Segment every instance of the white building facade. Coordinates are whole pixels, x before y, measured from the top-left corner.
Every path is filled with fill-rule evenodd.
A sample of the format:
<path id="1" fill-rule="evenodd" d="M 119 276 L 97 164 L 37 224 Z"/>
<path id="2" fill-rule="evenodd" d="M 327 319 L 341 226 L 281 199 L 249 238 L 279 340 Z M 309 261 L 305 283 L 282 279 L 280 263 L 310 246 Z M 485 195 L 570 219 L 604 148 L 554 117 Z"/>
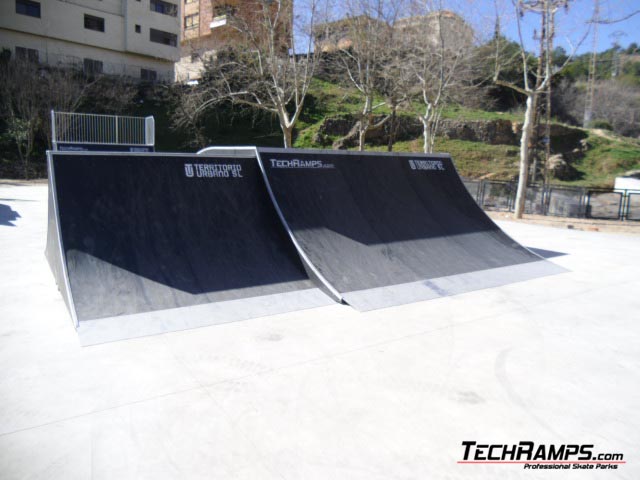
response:
<path id="1" fill-rule="evenodd" d="M 180 42 L 181 0 L 0 0 L 0 49 L 11 50 L 12 57 L 28 59 L 44 64 L 64 66 L 73 65 L 83 69 L 87 73 L 121 75 L 153 81 L 157 80 L 174 81 L 174 64 L 180 57 Z"/>

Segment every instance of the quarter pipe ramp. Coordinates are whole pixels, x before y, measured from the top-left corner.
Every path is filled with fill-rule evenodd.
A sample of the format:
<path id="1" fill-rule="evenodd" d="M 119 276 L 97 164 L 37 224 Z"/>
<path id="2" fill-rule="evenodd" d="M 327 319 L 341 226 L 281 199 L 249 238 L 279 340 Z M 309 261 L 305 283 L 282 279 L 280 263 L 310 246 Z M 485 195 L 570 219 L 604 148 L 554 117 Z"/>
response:
<path id="1" fill-rule="evenodd" d="M 320 285 L 337 299 L 363 311 L 465 292 L 562 272 L 561 268 L 545 260 L 518 244 L 499 229 L 471 198 L 456 172 L 449 155 L 393 154 L 291 150 L 258 148 L 259 159 L 270 193 L 282 220 L 308 269 L 315 273 Z"/>
<path id="2" fill-rule="evenodd" d="M 317 289 L 310 280 L 271 203 L 255 158 L 255 149 L 218 150 L 206 157 L 186 154 L 49 152 L 49 219 L 46 255 L 77 328 L 82 343 L 88 344 L 261 316 L 329 304 L 333 301 Z"/>

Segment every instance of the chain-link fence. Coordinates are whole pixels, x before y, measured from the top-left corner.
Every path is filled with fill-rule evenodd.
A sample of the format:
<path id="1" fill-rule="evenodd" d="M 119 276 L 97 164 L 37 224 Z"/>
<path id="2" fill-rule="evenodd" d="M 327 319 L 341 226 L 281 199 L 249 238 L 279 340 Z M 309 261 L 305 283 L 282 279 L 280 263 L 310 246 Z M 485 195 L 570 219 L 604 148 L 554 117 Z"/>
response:
<path id="1" fill-rule="evenodd" d="M 543 185 L 535 184 L 528 186 L 525 203 L 525 213 L 543 215 L 584 218 L 640 221 L 640 191 L 626 190 L 611 190 L 582 187 L 570 187 L 562 185 Z M 517 182 L 462 179 L 463 183 L 471 195 L 484 210 L 504 211 L 514 211 L 517 186 Z"/>

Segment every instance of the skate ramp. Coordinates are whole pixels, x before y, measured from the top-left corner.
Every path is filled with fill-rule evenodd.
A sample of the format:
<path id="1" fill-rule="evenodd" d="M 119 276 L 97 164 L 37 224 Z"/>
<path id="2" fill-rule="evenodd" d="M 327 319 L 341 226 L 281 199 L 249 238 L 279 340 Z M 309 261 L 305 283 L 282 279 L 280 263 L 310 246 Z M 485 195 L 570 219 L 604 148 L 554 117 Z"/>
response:
<path id="1" fill-rule="evenodd" d="M 339 299 L 362 311 L 435 298 L 529 279 L 565 271 L 520 245 L 501 231 L 477 205 L 462 183 L 449 155 L 395 154 L 291 150 L 258 148 L 259 160 L 273 200 L 307 268 L 315 272 L 320 284 Z"/>
<path id="2" fill-rule="evenodd" d="M 310 280 L 280 221 L 268 195 L 252 149 L 235 149 L 206 156 L 156 153 L 50 153 L 49 231 L 46 254 L 83 344 L 88 344 L 274 314 L 329 304 L 333 301 L 318 290 Z"/>

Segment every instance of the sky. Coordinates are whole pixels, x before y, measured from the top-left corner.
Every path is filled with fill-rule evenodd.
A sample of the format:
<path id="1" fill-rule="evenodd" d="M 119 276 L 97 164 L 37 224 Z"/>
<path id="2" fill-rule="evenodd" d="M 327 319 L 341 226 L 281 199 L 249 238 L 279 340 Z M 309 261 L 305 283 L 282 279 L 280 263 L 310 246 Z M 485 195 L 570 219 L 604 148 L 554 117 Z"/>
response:
<path id="1" fill-rule="evenodd" d="M 513 0 L 385 0 L 390 5 L 397 1 L 409 5 L 414 1 L 424 5 L 430 5 L 436 10 L 441 3 L 443 8 L 458 13 L 473 26 L 480 42 L 490 39 L 494 32 L 496 13 L 496 3 L 501 19 L 501 32 L 508 38 L 518 42 L 518 32 Z M 571 0 L 568 11 L 561 10 L 556 15 L 557 25 L 554 46 L 561 46 L 570 54 L 579 54 L 590 52 L 593 46 L 593 27 L 587 23 L 594 15 L 594 0 Z M 610 25 L 598 25 L 597 52 L 611 48 L 616 38 L 620 45 L 626 48 L 630 43 L 634 42 L 640 45 L 640 13 L 622 22 Z M 640 9 L 640 0 L 598 0 L 600 4 L 600 18 L 618 19 Z M 539 27 L 539 15 L 528 13 L 521 20 L 525 48 L 530 51 L 537 51 L 538 43 L 534 38 L 534 30 Z M 368 0 L 327 0 L 332 7 L 330 15 L 334 20 L 346 16 L 348 2 L 355 4 L 364 3 Z M 309 0 L 295 0 L 298 17 L 307 17 Z M 304 50 L 305 46 L 304 35 L 298 35 L 295 42 Z"/>
<path id="2" fill-rule="evenodd" d="M 594 15 L 594 0 L 573 0 L 570 4 L 568 12 L 561 10 L 556 15 L 557 22 L 555 46 L 562 46 L 569 52 L 575 51 L 578 55 L 592 50 L 593 43 L 593 29 L 589 30 L 586 38 L 587 27 L 586 22 Z M 597 50 L 601 51 L 611 48 L 617 36 L 618 43 L 624 47 L 633 42 L 640 44 L 640 13 L 625 21 L 611 25 L 598 25 L 598 33 Z M 457 0 L 455 11 L 460 7 L 466 18 L 471 18 L 477 31 L 492 33 L 495 20 L 495 7 L 494 0 Z M 640 0 L 600 0 L 600 18 L 619 18 L 640 9 Z M 511 0 L 497 0 L 501 14 L 501 28 L 504 35 L 513 40 L 518 40 L 517 24 L 513 6 Z M 529 50 L 537 50 L 537 43 L 533 37 L 534 29 L 538 28 L 539 16 L 532 14 L 526 14 L 522 20 L 524 46 Z"/>

